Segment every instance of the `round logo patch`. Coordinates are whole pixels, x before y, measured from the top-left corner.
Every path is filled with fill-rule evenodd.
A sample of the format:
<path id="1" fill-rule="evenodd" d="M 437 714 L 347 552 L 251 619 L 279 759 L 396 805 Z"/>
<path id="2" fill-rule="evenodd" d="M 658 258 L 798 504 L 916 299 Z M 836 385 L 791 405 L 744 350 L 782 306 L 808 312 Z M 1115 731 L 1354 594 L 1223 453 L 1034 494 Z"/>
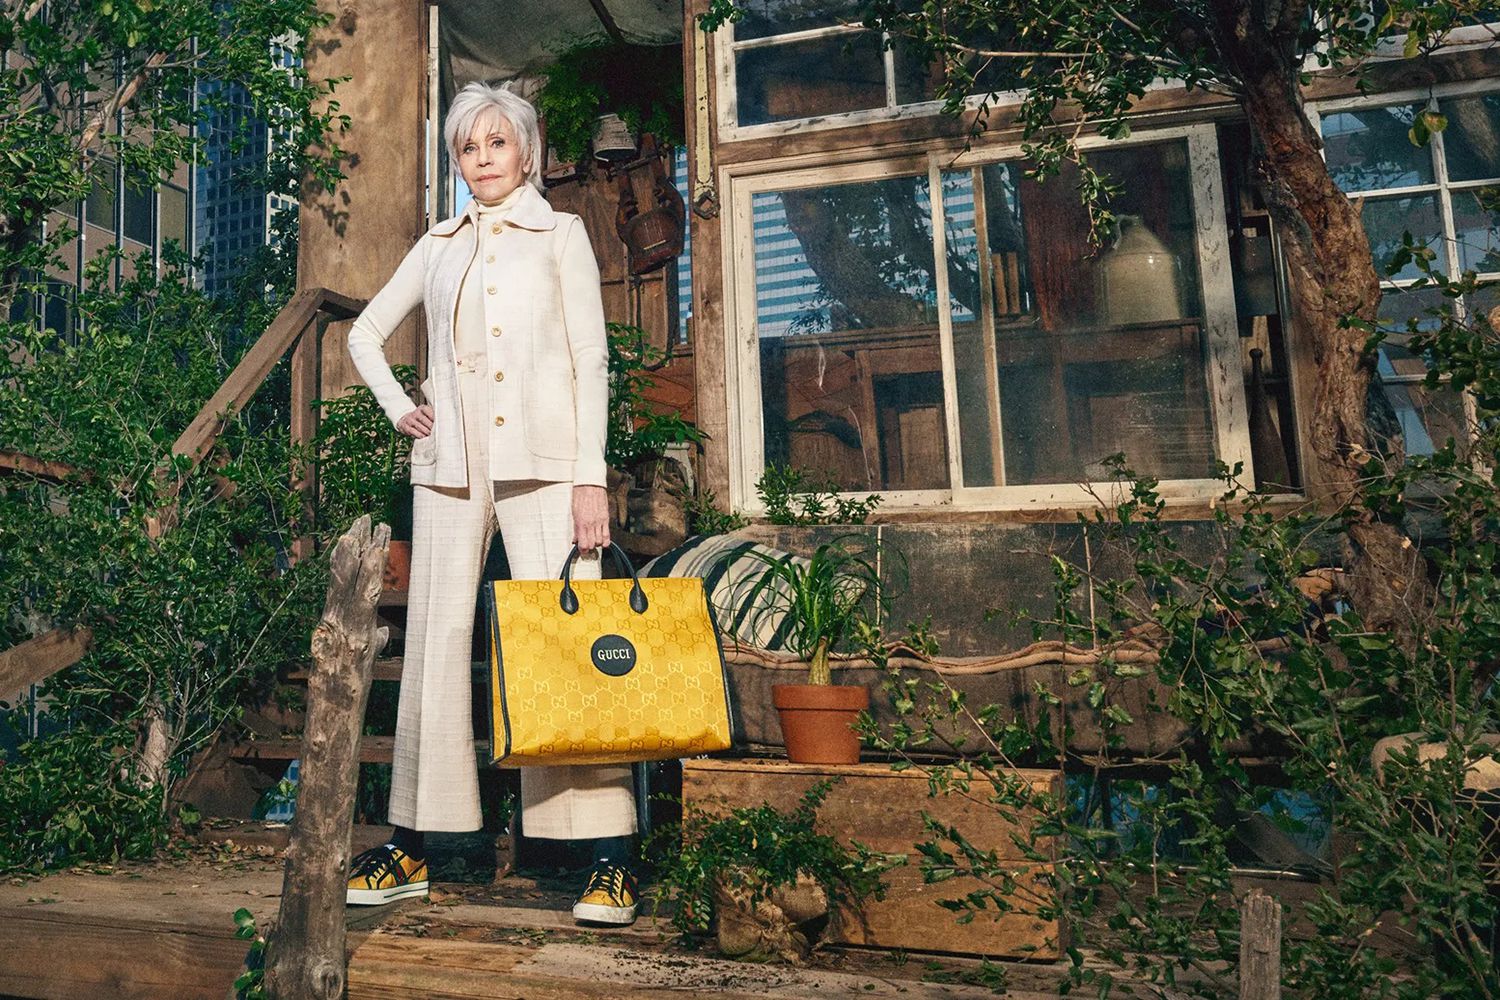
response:
<path id="1" fill-rule="evenodd" d="M 635 667 L 637 660 L 637 652 L 632 643 L 621 635 L 607 634 L 596 639 L 591 648 L 591 660 L 598 670 L 610 676 L 622 676 L 628 673 Z"/>

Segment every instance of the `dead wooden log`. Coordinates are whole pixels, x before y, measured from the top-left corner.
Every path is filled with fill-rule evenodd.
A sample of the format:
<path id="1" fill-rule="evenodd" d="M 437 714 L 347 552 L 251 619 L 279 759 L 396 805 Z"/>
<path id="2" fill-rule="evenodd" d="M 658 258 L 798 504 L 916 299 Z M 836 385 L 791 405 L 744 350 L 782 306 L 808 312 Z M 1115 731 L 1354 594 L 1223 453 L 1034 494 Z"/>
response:
<path id="1" fill-rule="evenodd" d="M 1254 889 L 1246 895 L 1241 905 L 1240 974 L 1239 1000 L 1280 1000 L 1280 954 L 1282 907 L 1279 902 L 1259 889 Z"/>
<path id="2" fill-rule="evenodd" d="M 265 986 L 268 1000 L 336 1000 L 344 995 L 347 976 L 345 898 L 361 733 L 374 658 L 384 639 L 375 621 L 390 534 L 388 525 L 371 526 L 369 516 L 363 516 L 339 540 L 330 557 L 330 579 L 324 613 L 312 636 L 313 673 L 309 680 L 306 723 L 297 808 L 290 839 L 278 918 L 267 938 Z"/>
<path id="3" fill-rule="evenodd" d="M 93 632 L 87 628 L 68 629 L 58 628 L 4 650 L 0 650 L 0 699 L 7 699 L 13 694 L 33 684 L 39 683 L 61 670 L 76 663 L 86 655 L 93 641 Z"/>

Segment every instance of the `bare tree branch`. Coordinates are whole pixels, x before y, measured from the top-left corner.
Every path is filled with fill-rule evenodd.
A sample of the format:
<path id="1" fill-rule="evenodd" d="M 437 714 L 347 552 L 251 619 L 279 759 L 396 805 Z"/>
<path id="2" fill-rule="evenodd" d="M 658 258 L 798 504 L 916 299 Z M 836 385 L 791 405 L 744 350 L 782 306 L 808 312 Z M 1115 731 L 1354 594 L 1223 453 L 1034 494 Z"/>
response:
<path id="1" fill-rule="evenodd" d="M 167 61 L 170 52 L 158 52 L 148 57 L 141 69 L 110 98 L 99 107 L 79 135 L 77 148 L 80 153 L 86 153 L 107 125 L 110 117 L 130 104 L 151 73 Z"/>

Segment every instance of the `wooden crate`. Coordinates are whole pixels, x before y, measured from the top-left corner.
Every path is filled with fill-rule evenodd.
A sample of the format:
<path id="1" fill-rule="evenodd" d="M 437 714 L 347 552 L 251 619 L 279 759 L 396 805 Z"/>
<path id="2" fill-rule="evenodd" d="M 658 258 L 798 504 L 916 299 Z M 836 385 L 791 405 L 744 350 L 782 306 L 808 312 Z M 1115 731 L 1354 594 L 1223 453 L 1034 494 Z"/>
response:
<path id="1" fill-rule="evenodd" d="M 838 778 L 818 814 L 818 829 L 846 843 L 853 839 L 881 852 L 907 854 L 911 862 L 884 875 L 889 888 L 885 900 L 867 900 L 858 912 L 842 911 L 829 929 L 831 939 L 840 943 L 1041 960 L 1057 960 L 1066 946 L 1066 927 L 1056 918 L 1044 920 L 1030 913 L 980 913 L 968 924 L 957 923 L 959 915 L 938 905 L 939 900 L 959 898 L 979 887 L 977 880 L 957 878 L 934 884 L 923 884 L 915 844 L 925 839 L 922 811 L 959 830 L 978 848 L 995 850 L 1001 859 L 1014 859 L 1018 883 L 1033 882 L 1040 866 L 1024 859 L 1011 836 L 1019 831 L 983 802 L 984 789 L 977 788 L 973 798 L 956 794 L 931 796 L 925 775 L 913 770 L 897 772 L 882 764 L 800 765 L 781 760 L 700 759 L 683 761 L 683 798 L 685 806 L 713 814 L 767 802 L 789 808 L 815 781 Z M 1064 782 L 1060 771 L 1016 770 L 1037 791 L 1061 796 Z M 1057 844 L 1049 840 L 1037 845 L 1055 858 Z"/>

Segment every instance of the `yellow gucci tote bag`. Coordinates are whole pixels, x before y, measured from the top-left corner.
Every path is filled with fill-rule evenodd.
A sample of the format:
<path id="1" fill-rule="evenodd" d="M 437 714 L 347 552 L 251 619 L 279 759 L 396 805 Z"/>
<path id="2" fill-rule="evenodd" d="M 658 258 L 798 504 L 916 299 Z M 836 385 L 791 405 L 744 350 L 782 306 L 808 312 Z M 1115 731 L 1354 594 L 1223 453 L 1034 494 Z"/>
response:
<path id="1" fill-rule="evenodd" d="M 622 763 L 685 757 L 728 748 L 731 744 L 731 722 L 726 671 L 701 578 L 640 579 L 622 550 L 609 546 L 629 572 L 629 580 L 571 580 L 575 545 L 557 581 L 492 581 L 484 587 L 490 638 L 491 745 L 494 762 L 523 765 Z"/>

